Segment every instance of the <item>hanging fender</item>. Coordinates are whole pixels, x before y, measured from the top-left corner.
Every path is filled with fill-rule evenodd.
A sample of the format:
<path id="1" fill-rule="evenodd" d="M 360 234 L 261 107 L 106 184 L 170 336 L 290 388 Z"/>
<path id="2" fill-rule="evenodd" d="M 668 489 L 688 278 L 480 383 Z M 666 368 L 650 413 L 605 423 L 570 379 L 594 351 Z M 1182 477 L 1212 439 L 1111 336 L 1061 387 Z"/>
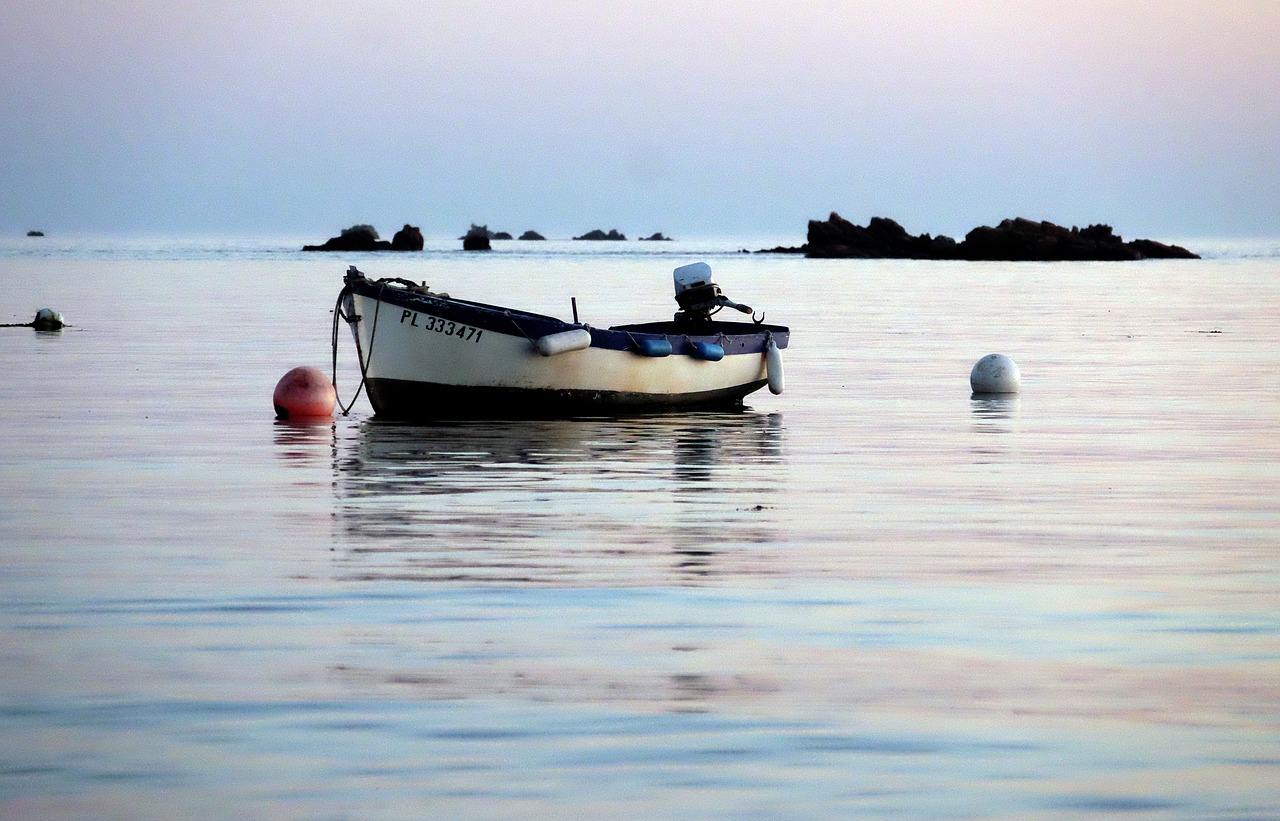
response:
<path id="1" fill-rule="evenodd" d="M 780 350 L 771 334 L 766 343 L 766 371 L 769 390 L 775 395 L 780 395 L 783 391 L 784 387 L 783 364 Z"/>
<path id="2" fill-rule="evenodd" d="M 591 333 L 582 327 L 546 335 L 539 338 L 534 342 L 534 346 L 538 353 L 545 357 L 553 356 L 558 354 L 585 349 L 591 346 Z"/>

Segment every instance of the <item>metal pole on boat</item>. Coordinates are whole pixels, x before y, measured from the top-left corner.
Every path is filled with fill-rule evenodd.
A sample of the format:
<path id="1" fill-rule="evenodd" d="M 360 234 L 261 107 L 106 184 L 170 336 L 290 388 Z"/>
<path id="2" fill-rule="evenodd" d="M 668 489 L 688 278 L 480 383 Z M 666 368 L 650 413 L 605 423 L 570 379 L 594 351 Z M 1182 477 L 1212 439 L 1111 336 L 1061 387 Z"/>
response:
<path id="1" fill-rule="evenodd" d="M 579 324 L 579 320 L 577 307 L 576 296 L 572 296 L 571 300 L 573 319 L 574 324 Z"/>

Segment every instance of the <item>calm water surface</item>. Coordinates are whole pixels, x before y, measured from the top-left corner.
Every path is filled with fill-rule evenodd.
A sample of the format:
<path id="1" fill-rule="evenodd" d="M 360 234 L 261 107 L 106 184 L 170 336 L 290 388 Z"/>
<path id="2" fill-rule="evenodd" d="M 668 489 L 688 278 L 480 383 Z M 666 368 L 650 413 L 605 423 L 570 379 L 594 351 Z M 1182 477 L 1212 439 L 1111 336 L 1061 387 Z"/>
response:
<path id="1" fill-rule="evenodd" d="M 303 255 L 261 244 L 84 242 L 37 247 L 14 241 L 0 248 L 1 321 L 24 322 L 48 304 L 75 326 L 56 334 L 0 329 L 0 661 L 0 818 L 1061 818 L 1280 818 L 1280 256 L 1267 249 L 1192 262 L 1021 264 L 825 261 L 740 255 L 732 244 L 515 244 L 491 254 Z M 565 315 L 575 295 L 585 321 L 603 325 L 668 315 L 672 267 L 705 258 L 727 293 L 793 328 L 784 395 L 754 394 L 745 412 L 617 420 L 395 424 L 376 421 L 362 398 L 351 415 L 318 426 L 275 422 L 270 399 L 276 380 L 295 364 L 329 367 L 330 312 L 347 263 L 373 276 L 405 276 L 461 296 Z M 1022 367 L 1023 393 L 1007 400 L 970 397 L 968 368 L 992 350 L 1010 354 Z M 341 339 L 339 389 L 346 400 L 356 385 L 353 349 Z"/>

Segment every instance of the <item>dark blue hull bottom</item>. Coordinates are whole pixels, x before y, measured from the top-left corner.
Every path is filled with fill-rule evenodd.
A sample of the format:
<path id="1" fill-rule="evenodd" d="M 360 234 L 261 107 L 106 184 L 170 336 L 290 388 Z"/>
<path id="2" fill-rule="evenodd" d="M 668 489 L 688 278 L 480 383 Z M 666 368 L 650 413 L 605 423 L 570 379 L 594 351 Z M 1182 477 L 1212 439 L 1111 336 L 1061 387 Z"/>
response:
<path id="1" fill-rule="evenodd" d="M 673 395 L 573 390 L 526 389 L 451 385 L 370 377 L 366 385 L 369 400 L 379 418 L 410 419 L 538 418 L 572 416 L 617 416 L 692 410 L 721 409 L 729 410 L 741 408 L 745 396 L 765 386 L 767 379 L 714 391 Z"/>

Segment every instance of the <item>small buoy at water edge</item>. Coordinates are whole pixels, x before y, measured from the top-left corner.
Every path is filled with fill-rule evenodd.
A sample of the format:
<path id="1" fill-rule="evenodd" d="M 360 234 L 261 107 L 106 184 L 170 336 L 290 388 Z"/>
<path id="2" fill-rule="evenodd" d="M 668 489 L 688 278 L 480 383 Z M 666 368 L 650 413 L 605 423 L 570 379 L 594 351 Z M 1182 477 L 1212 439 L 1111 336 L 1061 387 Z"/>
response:
<path id="1" fill-rule="evenodd" d="M 972 368 L 970 376 L 971 388 L 974 394 L 1017 394 L 1020 387 L 1020 373 L 1016 364 L 1008 357 L 1002 354 L 990 354 L 980 359 Z"/>
<path id="2" fill-rule="evenodd" d="M 766 344 L 766 372 L 769 390 L 775 395 L 780 395 L 784 388 L 783 365 L 780 350 L 771 335 Z"/>
<path id="3" fill-rule="evenodd" d="M 282 377 L 276 386 L 273 397 L 274 408 L 278 419 L 318 418 L 332 415 L 337 401 L 336 390 L 329 378 L 317 368 L 301 366 L 291 370 Z"/>
<path id="4" fill-rule="evenodd" d="M 50 308 L 41 308 L 37 312 L 31 326 L 37 330 L 46 331 L 59 330 L 63 328 L 65 324 L 63 317 L 58 311 Z"/>

